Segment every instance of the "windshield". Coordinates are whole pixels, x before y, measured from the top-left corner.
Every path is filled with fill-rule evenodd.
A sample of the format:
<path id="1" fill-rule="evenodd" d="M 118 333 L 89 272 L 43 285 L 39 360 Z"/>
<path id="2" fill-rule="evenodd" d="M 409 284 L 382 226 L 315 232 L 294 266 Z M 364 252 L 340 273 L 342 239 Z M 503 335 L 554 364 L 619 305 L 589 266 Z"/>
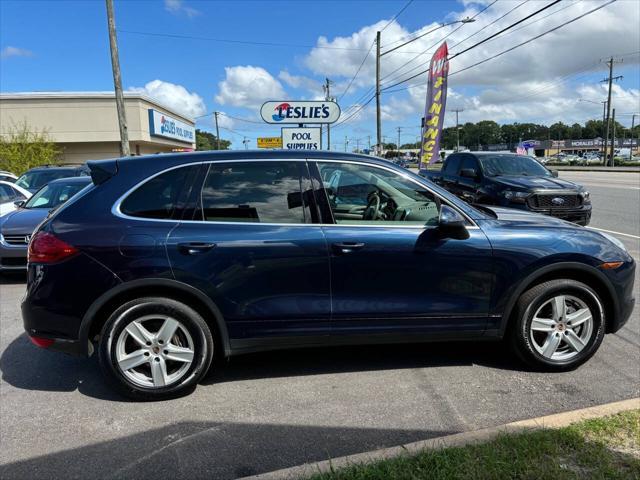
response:
<path id="1" fill-rule="evenodd" d="M 56 207 L 68 200 L 87 185 L 85 182 L 75 182 L 71 184 L 59 183 L 54 183 L 47 185 L 34 194 L 25 204 L 24 208 L 30 209 L 43 208 L 51 209 Z"/>
<path id="2" fill-rule="evenodd" d="M 524 175 L 533 176 L 552 176 L 551 172 L 544 167 L 534 159 L 528 156 L 514 155 L 478 155 L 484 175 L 489 176 L 509 175 L 516 176 Z"/>
<path id="3" fill-rule="evenodd" d="M 73 176 L 73 171 L 66 169 L 64 170 L 53 170 L 49 171 L 45 170 L 25 173 L 16 180 L 15 184 L 31 191 L 35 191 L 51 181 L 62 178 Z"/>

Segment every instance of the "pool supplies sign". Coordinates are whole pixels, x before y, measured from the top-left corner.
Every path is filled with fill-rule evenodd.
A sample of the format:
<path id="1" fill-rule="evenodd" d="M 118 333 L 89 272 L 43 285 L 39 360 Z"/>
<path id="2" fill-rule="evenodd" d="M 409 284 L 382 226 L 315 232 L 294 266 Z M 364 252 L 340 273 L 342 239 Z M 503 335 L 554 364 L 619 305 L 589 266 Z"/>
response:
<path id="1" fill-rule="evenodd" d="M 425 116 L 420 153 L 420 164 L 422 168 L 438 160 L 442 134 L 442 130 L 445 113 L 447 90 L 447 78 L 449 69 L 448 52 L 447 42 L 444 42 L 436 51 L 433 56 L 430 63 L 426 101 Z"/>
<path id="2" fill-rule="evenodd" d="M 168 138 L 192 144 L 195 143 L 195 128 L 192 126 L 175 118 L 153 109 L 148 109 L 150 134 L 156 136 Z"/>
<path id="3" fill-rule="evenodd" d="M 330 101 L 270 101 L 263 104 L 260 111 L 262 119 L 267 123 L 274 124 L 330 124 L 336 122 L 340 116 L 340 108 L 337 103 Z"/>
<path id="4" fill-rule="evenodd" d="M 282 145 L 284 149 L 299 150 L 317 150 L 321 149 L 321 131 L 320 127 L 308 128 L 282 127 Z"/>

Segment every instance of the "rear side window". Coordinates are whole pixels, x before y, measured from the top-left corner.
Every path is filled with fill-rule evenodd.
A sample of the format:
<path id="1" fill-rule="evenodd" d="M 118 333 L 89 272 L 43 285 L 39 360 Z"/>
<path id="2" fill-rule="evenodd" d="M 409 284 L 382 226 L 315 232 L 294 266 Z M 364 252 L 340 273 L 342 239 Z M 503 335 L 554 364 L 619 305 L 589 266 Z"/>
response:
<path id="1" fill-rule="evenodd" d="M 464 155 L 464 157 L 460 167 L 460 170 L 465 169 L 471 169 L 476 170 L 477 173 L 478 171 L 478 164 L 476 158 L 471 155 L 466 154 L 468 155 Z"/>
<path id="2" fill-rule="evenodd" d="M 123 214 L 130 216 L 154 219 L 180 219 L 185 206 L 189 191 L 199 169 L 201 165 L 182 167 L 171 170 L 152 178 L 136 189 L 121 203 L 120 210 Z"/>
<path id="3" fill-rule="evenodd" d="M 202 219 L 208 221 L 271 223 L 304 223 L 309 220 L 308 195 L 302 195 L 302 171 L 306 166 L 305 162 L 264 161 L 260 162 L 215 163 L 211 165 L 202 190 Z"/>
<path id="4" fill-rule="evenodd" d="M 461 155 L 450 155 L 446 160 L 445 168 L 443 169 L 443 173 L 452 175 L 456 175 L 458 173 L 461 161 Z"/>

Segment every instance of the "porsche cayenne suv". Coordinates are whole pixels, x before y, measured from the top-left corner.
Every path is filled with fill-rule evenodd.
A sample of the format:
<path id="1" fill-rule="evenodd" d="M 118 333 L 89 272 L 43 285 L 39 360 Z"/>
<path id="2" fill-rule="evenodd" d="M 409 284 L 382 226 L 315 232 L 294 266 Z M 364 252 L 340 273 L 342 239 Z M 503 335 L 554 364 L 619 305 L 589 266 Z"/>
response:
<path id="1" fill-rule="evenodd" d="M 96 354 L 106 378 L 123 393 L 133 398 L 150 400 L 172 397 L 191 391 L 210 368 L 215 368 L 225 357 L 261 350 L 321 345 L 462 340 L 507 340 L 523 361 L 540 370 L 559 371 L 575 368 L 595 354 L 605 334 L 620 330 L 632 312 L 635 262 L 616 238 L 562 220 L 528 212 L 495 207 L 473 207 L 425 179 L 391 163 L 360 155 L 275 150 L 208 152 L 89 161 L 92 183 L 40 224 L 29 245 L 27 292 L 22 305 L 24 326 L 34 345 L 84 356 Z"/>

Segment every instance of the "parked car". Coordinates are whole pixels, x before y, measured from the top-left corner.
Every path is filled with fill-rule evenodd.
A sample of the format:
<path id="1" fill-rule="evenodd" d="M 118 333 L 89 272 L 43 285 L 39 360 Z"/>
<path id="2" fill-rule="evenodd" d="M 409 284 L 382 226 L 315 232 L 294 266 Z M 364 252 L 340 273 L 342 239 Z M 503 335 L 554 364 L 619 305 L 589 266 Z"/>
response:
<path id="1" fill-rule="evenodd" d="M 39 190 L 23 203 L 17 205 L 17 209 L 0 218 L 0 272 L 10 270 L 25 270 L 27 263 L 27 257 L 28 245 L 34 230 L 48 215 L 91 182 L 91 178 L 87 176 L 58 179 L 50 182 Z"/>
<path id="2" fill-rule="evenodd" d="M 31 192 L 28 191 L 18 186 L 11 182 L 0 180 L 0 217 L 16 209 L 17 207 L 16 202 L 23 201 L 31 197 Z"/>
<path id="3" fill-rule="evenodd" d="M 633 310 L 634 260 L 616 238 L 551 217 L 500 207 L 476 208 L 416 174 L 389 162 L 362 155 L 317 151 L 247 151 L 242 150 L 165 155 L 89 162 L 92 184 L 49 216 L 37 229 L 30 243 L 27 290 L 22 305 L 24 327 L 34 345 L 84 356 L 96 353 L 106 378 L 123 393 L 139 400 L 173 397 L 191 391 L 210 368 L 218 368 L 223 357 L 262 350 L 322 345 L 457 340 L 498 340 L 505 337 L 528 364 L 553 371 L 573 369 L 595 354 L 606 333 L 619 331 Z"/>
<path id="4" fill-rule="evenodd" d="M 441 171 L 420 170 L 421 175 L 442 186 L 464 200 L 472 204 L 495 205 L 540 213 L 568 220 L 586 226 L 590 221 L 592 208 L 589 192 L 578 184 L 557 178 L 557 173 L 551 171 L 530 157 L 511 154 L 474 152 L 452 154 L 446 159 Z"/>
<path id="5" fill-rule="evenodd" d="M 34 193 L 42 187 L 53 180 L 64 178 L 88 175 L 89 171 L 85 163 L 81 165 L 65 165 L 59 166 L 51 165 L 36 167 L 29 170 L 19 177 L 14 183 L 19 186 Z"/>
<path id="6" fill-rule="evenodd" d="M 4 181 L 12 183 L 18 178 L 17 176 L 10 172 L 2 170 L 0 170 L 0 181 Z"/>

